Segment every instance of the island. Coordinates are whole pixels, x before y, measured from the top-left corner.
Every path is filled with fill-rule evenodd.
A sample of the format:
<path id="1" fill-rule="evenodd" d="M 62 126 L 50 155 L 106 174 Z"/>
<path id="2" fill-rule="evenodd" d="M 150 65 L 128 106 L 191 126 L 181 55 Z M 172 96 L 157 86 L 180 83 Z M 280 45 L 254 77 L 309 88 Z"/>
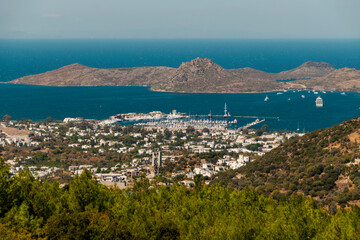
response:
<path id="1" fill-rule="evenodd" d="M 25 76 L 11 81 L 8 83 L 16 84 L 35 85 L 58 86 L 150 86 L 153 91 L 195 93 L 248 93 L 267 92 L 285 90 L 310 90 L 333 91 L 360 91 L 360 71 L 352 68 L 345 68 L 337 69 L 325 62 L 318 62 L 308 61 L 294 69 L 277 73 L 269 73 L 251 68 L 225 69 L 207 58 L 197 58 L 181 64 L 178 68 L 164 67 L 142 67 L 102 69 L 85 66 L 77 63 L 65 66 L 59 69 L 54 70 L 39 74 Z"/>

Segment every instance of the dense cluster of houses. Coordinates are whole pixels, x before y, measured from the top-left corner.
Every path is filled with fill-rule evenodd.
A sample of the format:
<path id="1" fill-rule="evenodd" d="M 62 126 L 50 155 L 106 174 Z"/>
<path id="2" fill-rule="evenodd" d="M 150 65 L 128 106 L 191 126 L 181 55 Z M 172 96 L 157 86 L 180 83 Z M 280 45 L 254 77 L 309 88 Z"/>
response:
<path id="1" fill-rule="evenodd" d="M 67 118 L 61 123 L 57 122 L 49 124 L 41 123 L 23 123 L 14 121 L 3 123 L 3 127 L 9 127 L 31 131 L 29 135 L 22 138 L 16 138 L 1 133 L 0 146 L 10 145 L 20 147 L 34 147 L 55 137 L 60 137 L 68 142 L 66 147 L 75 148 L 79 151 L 90 152 L 97 154 L 104 154 L 111 152 L 120 154 L 132 153 L 134 157 L 127 162 L 121 163 L 109 168 L 100 168 L 89 165 L 70 166 L 66 169 L 42 166 L 28 166 L 30 171 L 39 177 L 50 176 L 60 170 L 69 172 L 73 175 L 81 174 L 84 169 L 90 170 L 99 182 L 108 185 L 116 184 L 120 188 L 130 186 L 132 178 L 142 175 L 152 178 L 159 174 L 156 168 L 166 161 L 176 163 L 182 156 L 182 152 L 193 154 L 229 152 L 214 163 L 203 162 L 192 169 L 181 169 L 177 172 L 166 175 L 173 179 L 180 174 L 184 175 L 187 180 L 183 180 L 182 184 L 188 186 L 192 185 L 194 176 L 199 175 L 210 178 L 222 171 L 239 168 L 256 157 L 270 151 L 287 139 L 301 135 L 297 133 L 264 133 L 260 136 L 253 130 L 244 132 L 240 130 L 231 129 L 198 131 L 194 138 L 186 129 L 182 130 L 172 131 L 165 137 L 167 129 L 159 127 L 154 127 L 141 133 L 133 131 L 125 134 L 130 140 L 125 139 L 122 132 L 116 131 L 111 124 L 106 128 L 97 121 L 93 120 L 89 121 L 79 118 Z M 25 168 L 19 159 L 5 159 L 7 164 L 11 166 L 12 173 L 17 173 Z M 154 163 L 154 150 L 161 152 L 160 162 Z M 83 127 L 75 123 L 82 123 L 86 121 L 88 127 Z M 60 131 L 62 124 L 67 126 L 65 132 Z M 24 156 L 25 160 L 31 156 Z"/>

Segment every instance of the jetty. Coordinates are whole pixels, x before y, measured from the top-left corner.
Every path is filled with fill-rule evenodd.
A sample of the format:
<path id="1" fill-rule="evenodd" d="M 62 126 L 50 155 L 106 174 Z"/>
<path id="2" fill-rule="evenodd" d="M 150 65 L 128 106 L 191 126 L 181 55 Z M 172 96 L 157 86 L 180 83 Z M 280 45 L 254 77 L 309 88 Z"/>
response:
<path id="1" fill-rule="evenodd" d="M 260 119 L 256 119 L 256 120 L 252 122 L 247 124 L 243 127 L 240 128 L 245 129 L 246 129 L 260 123 L 265 121 L 265 119 L 259 120 Z"/>

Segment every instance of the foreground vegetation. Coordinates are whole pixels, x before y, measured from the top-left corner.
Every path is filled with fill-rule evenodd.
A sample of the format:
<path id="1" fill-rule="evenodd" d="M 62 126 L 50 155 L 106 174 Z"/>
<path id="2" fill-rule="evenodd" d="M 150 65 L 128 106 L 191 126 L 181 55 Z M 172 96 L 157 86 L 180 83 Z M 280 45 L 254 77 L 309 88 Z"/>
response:
<path id="1" fill-rule="evenodd" d="M 193 190 L 175 184 L 169 188 L 153 185 L 144 180 L 139 180 L 133 189 L 124 190 L 110 189 L 97 183 L 92 177 L 89 171 L 85 171 L 82 175 L 76 177 L 67 185 L 60 187 L 58 182 L 43 182 L 33 178 L 29 172 L 22 172 L 17 176 L 11 176 L 6 166 L 1 161 L 0 178 L 0 239 L 27 239 L 31 238 L 44 239 L 356 239 L 360 234 L 360 210 L 357 206 L 347 210 L 341 209 L 335 214 L 329 214 L 327 210 L 319 207 L 313 199 L 297 195 L 276 200 L 271 197 L 257 194 L 254 190 L 246 189 L 239 191 L 234 191 L 222 186 L 202 186 L 199 180 Z"/>

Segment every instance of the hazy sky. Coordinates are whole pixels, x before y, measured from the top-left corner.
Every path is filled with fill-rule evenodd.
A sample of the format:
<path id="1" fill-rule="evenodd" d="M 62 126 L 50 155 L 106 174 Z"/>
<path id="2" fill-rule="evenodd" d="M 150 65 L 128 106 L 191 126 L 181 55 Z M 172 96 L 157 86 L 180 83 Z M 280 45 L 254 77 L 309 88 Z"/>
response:
<path id="1" fill-rule="evenodd" d="M 0 37 L 73 38 L 212 38 L 360 38 L 360 0 L 0 0 Z"/>

